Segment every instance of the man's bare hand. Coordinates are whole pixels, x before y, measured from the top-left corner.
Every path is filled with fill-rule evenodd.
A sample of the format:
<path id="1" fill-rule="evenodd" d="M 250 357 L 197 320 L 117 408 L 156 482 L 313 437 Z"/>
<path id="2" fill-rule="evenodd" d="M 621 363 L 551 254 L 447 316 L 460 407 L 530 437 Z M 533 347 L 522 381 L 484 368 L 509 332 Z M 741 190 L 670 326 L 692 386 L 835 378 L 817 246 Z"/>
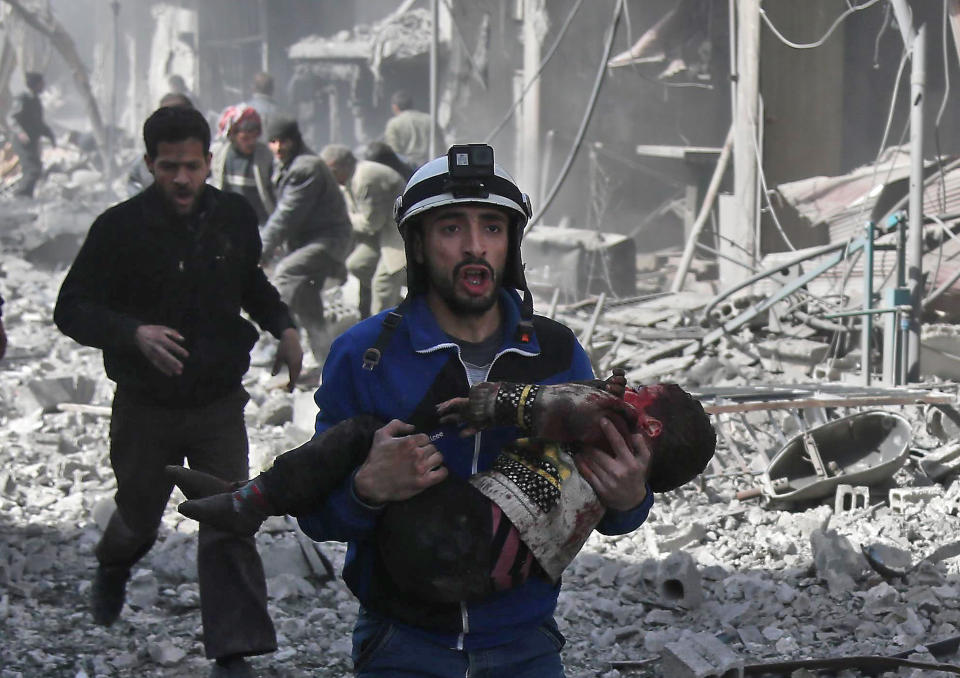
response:
<path id="1" fill-rule="evenodd" d="M 150 362 L 155 367 L 167 376 L 179 376 L 183 370 L 183 361 L 189 357 L 189 352 L 183 347 L 184 337 L 174 329 L 160 325 L 141 325 L 136 330 L 135 339 L 137 346 Z"/>
<path id="2" fill-rule="evenodd" d="M 407 499 L 447 478 L 448 471 L 443 465 L 443 456 L 430 441 L 428 436 L 421 433 L 413 434 L 414 426 L 395 419 L 375 432 L 372 445 L 366 459 L 355 475 L 355 489 L 360 499 L 371 504 L 379 504 Z"/>
<path id="3" fill-rule="evenodd" d="M 648 444 L 641 433 L 632 434 L 625 437 L 609 419 L 604 418 L 598 423 L 606 439 L 611 453 L 596 447 L 584 447 L 582 451 L 575 455 L 576 464 L 581 473 L 592 487 L 606 508 L 618 511 L 626 511 L 637 507 L 646 498 L 646 482 L 651 452 Z"/>
<path id="4" fill-rule="evenodd" d="M 4 327 L 1 318 L 0 321 L 0 359 L 4 358 L 7 347 L 7 339 Z"/>
<path id="5" fill-rule="evenodd" d="M 281 336 L 272 370 L 272 375 L 277 375 L 284 364 L 288 367 L 289 381 L 286 389 L 292 393 L 302 368 L 303 351 L 300 342 L 299 332 L 293 328 L 286 328 Z"/>

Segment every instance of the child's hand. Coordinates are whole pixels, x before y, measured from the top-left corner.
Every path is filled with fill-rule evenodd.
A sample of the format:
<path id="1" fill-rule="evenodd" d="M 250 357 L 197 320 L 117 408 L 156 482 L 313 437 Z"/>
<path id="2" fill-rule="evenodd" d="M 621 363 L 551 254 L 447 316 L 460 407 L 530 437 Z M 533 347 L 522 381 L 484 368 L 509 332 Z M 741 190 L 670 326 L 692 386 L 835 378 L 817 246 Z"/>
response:
<path id="1" fill-rule="evenodd" d="M 464 429 L 460 433 L 460 437 L 467 437 L 475 434 L 479 431 L 504 422 L 496 422 L 496 399 L 500 384 L 492 382 L 483 382 L 473 386 L 470 390 L 468 397 L 460 397 L 451 399 L 437 405 L 437 412 L 440 417 L 440 422 L 444 424 L 463 425 Z"/>

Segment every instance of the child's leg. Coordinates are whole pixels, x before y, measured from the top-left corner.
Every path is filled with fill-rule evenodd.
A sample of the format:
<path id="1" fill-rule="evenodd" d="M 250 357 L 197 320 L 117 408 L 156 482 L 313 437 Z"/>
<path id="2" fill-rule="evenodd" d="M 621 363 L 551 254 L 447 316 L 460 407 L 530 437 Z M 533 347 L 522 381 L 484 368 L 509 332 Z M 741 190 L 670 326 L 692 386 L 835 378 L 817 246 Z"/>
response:
<path id="1" fill-rule="evenodd" d="M 168 467 L 168 472 L 189 498 L 177 508 L 182 514 L 223 530 L 245 534 L 254 534 L 269 515 L 302 515 L 319 507 L 330 493 L 364 460 L 370 448 L 375 430 L 381 426 L 381 421 L 369 415 L 361 415 L 341 422 L 297 448 L 279 455 L 271 468 L 252 480 L 237 486 L 198 472 L 180 467 Z"/>
<path id="2" fill-rule="evenodd" d="M 331 492 L 338 487 L 347 476 L 364 462 L 372 444 L 374 432 L 384 424 L 381 420 L 369 415 L 359 415 L 337 424 L 298 448 L 279 455 L 274 461 L 272 467 L 259 476 L 264 492 L 276 515 L 289 514 L 295 516 L 303 515 L 317 509 Z"/>

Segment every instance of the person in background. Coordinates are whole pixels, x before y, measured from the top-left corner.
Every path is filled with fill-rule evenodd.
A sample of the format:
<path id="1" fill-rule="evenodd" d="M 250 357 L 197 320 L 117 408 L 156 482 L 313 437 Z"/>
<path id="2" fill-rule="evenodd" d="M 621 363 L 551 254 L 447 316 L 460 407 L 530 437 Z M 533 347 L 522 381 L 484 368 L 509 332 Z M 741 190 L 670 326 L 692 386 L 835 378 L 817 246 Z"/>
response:
<path id="1" fill-rule="evenodd" d="M 401 175 L 405 182 L 409 180 L 416 168 L 400 159 L 394 150 L 385 141 L 372 141 L 367 144 L 363 153 L 363 159 L 380 163 L 386 165 Z"/>
<path id="2" fill-rule="evenodd" d="M 318 364 L 323 365 L 331 339 L 325 324 L 322 296 L 323 287 L 327 277 L 346 278 L 344 261 L 351 248 L 352 237 L 351 226 L 344 197 L 326 164 L 305 145 L 295 120 L 278 115 L 272 122 L 267 134 L 269 146 L 275 157 L 274 181 L 277 204 L 262 231 L 264 265 L 278 258 L 272 276 L 282 298 L 288 305 L 307 334 L 310 347 Z M 281 246 L 285 248 L 287 254 L 277 258 Z"/>
<path id="3" fill-rule="evenodd" d="M 254 77 L 252 85 L 252 93 L 248 105 L 254 108 L 260 116 L 261 122 L 264 129 L 268 129 L 271 121 L 274 116 L 280 113 L 279 107 L 274 97 L 274 79 L 269 73 L 263 72 L 258 72 Z"/>
<path id="4" fill-rule="evenodd" d="M 127 197 L 132 197 L 152 184 L 155 179 L 141 156 L 137 157 L 131 165 L 127 174 Z M 158 108 L 170 106 L 179 106 L 189 108 L 194 108 L 192 102 L 186 95 L 174 92 L 168 92 L 158 101 Z"/>
<path id="5" fill-rule="evenodd" d="M 0 359 L 4 359 L 7 347 L 7 337 L 2 318 L 2 309 L 4 302 L 3 297 L 0 295 Z"/>
<path id="6" fill-rule="evenodd" d="M 395 200 L 403 191 L 406 182 L 401 175 L 387 165 L 367 160 L 358 161 L 349 148 L 341 145 L 328 145 L 321 152 L 321 156 L 337 182 L 343 189 L 353 230 L 354 248 L 346 260 L 347 270 L 359 280 L 359 312 L 362 319 L 399 304 L 405 263 L 402 240 L 394 227 L 393 210 Z"/>
<path id="7" fill-rule="evenodd" d="M 245 196 L 257 215 L 258 223 L 263 226 L 277 205 L 272 182 L 273 166 L 273 155 L 267 146 L 259 141 L 262 130 L 261 117 L 252 106 L 229 106 L 221 116 L 218 126 L 218 139 L 213 148 L 210 183 L 217 188 Z"/>
<path id="8" fill-rule="evenodd" d="M 170 92 L 183 95 L 196 104 L 197 98 L 195 94 L 190 91 L 183 77 L 178 74 L 172 74 L 168 77 L 167 81 Z"/>
<path id="9" fill-rule="evenodd" d="M 110 460 L 117 479 L 115 509 L 96 548 L 98 565 L 90 592 L 94 622 L 108 627 L 121 615 L 131 569 L 152 547 L 173 486 L 163 471 L 166 465 L 184 463 L 230 481 L 248 478 L 248 444 L 243 411 L 249 396 L 241 385 L 258 332 L 241 311 L 280 341 L 274 371 L 286 364 L 291 391 L 300 372 L 303 357 L 298 333 L 287 308 L 259 266 L 261 248 L 256 216 L 243 197 L 220 191 L 205 182 L 210 170 L 210 129 L 201 113 L 186 107 L 163 107 L 154 112 L 144 123 L 145 161 L 156 179 L 153 184 L 136 196 L 105 211 L 94 222 L 61 287 L 54 312 L 56 327 L 81 344 L 101 348 L 107 376 L 117 383 L 110 425 Z M 198 537 L 197 560 L 203 640 L 207 657 L 215 660 L 210 678 L 250 678 L 254 673 L 244 657 L 276 650 L 276 636 L 268 611 L 264 571 L 254 540 L 201 526 Z"/>
<path id="10" fill-rule="evenodd" d="M 56 139 L 54 133 L 44 119 L 44 113 L 40 95 L 46 87 L 42 73 L 28 72 L 24 74 L 28 91 L 17 96 L 11 118 L 13 135 L 11 141 L 15 152 L 19 158 L 22 175 L 14 190 L 14 195 L 28 198 L 33 196 L 35 187 L 42 174 L 41 137 L 47 137 L 52 146 L 56 147 Z"/>
<path id="11" fill-rule="evenodd" d="M 391 110 L 393 115 L 386 124 L 384 135 L 385 142 L 398 154 L 415 167 L 419 167 L 429 159 L 430 141 L 432 130 L 432 121 L 429 114 L 413 109 L 413 100 L 410 94 L 402 89 L 391 95 Z"/>

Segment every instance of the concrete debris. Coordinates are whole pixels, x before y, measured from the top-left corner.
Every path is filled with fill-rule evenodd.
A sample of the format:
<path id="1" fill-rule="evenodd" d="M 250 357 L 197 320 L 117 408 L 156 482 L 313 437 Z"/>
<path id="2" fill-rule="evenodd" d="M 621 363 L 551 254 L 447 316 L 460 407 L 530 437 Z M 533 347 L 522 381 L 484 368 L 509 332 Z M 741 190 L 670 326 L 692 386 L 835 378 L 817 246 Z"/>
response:
<path id="1" fill-rule="evenodd" d="M 893 511 L 903 513 L 909 511 L 917 511 L 922 510 L 923 506 L 932 500 L 943 495 L 943 489 L 939 486 L 933 486 L 931 487 L 891 488 L 889 491 L 889 502 L 890 506 Z"/>
<path id="2" fill-rule="evenodd" d="M 862 555 L 853 547 L 848 538 L 839 534 L 834 530 L 817 530 L 811 536 L 811 542 L 815 567 L 818 575 L 827 582 L 831 594 L 838 594 L 856 588 L 854 580 L 859 579 L 867 565 Z"/>
<path id="3" fill-rule="evenodd" d="M 745 662 L 910 652 L 919 644 L 960 634 L 960 549 L 952 540 L 960 504 L 956 446 L 960 425 L 945 409 L 893 406 L 913 425 L 912 456 L 886 486 L 849 488 L 807 505 L 776 506 L 736 500 L 737 491 L 754 486 L 769 457 L 792 436 L 854 408 L 816 406 L 802 409 L 717 415 L 725 430 L 716 461 L 699 482 L 659 496 L 647 524 L 630 535 L 593 535 L 565 573 L 557 611 L 558 627 L 568 640 L 564 655 L 568 676 L 621 676 L 740 675 Z M 95 561 L 91 552 L 113 508 L 114 477 L 109 464 L 109 416 L 102 416 L 114 393 L 97 351 L 79 347 L 54 329 L 51 314 L 62 273 L 92 217 L 106 206 L 94 176 L 73 170 L 41 184 L 38 205 L 12 204 L 0 210 L 0 280 L 10 350 L 0 365 L 0 621 L 0 676 L 51 676 L 207 675 L 210 662 L 198 651 L 199 601 L 196 579 L 196 525 L 175 513 L 179 493 L 172 497 L 156 544 L 135 571 L 119 628 L 93 627 L 86 608 Z M 684 293 L 628 303 L 608 301 L 593 330 L 593 352 L 598 374 L 621 365 L 634 381 L 673 380 L 687 387 L 779 384 L 789 393 L 788 373 L 809 379 L 820 368 L 850 376 L 859 366 L 823 355 L 824 335 L 806 331 L 790 336 L 799 348 L 759 346 L 772 338 L 755 323 L 690 354 L 683 350 L 706 333 L 698 318 L 710 294 Z M 358 604 L 340 578 L 328 579 L 322 559 L 309 557 L 285 520 L 274 517 L 257 536 L 268 579 L 271 613 L 280 635 L 280 650 L 252 662 L 262 674 L 340 676 L 351 673 L 350 636 Z M 313 383 L 288 396 L 271 388 L 270 360 L 247 373 L 251 475 L 269 466 L 278 453 L 302 443 L 314 431 Z M 881 543 L 908 556 L 902 563 L 884 552 L 889 567 L 910 568 L 906 576 L 884 579 L 857 549 Z M 588 324 L 595 304 L 571 305 L 554 314 L 579 332 Z M 346 547 L 338 543 L 320 546 L 339 574 Z M 745 302 L 729 300 L 719 312 L 738 315 Z M 700 675 L 691 666 L 695 655 L 705 662 Z M 537 299 L 537 308 L 545 312 L 550 300 Z M 939 382 L 936 387 L 955 393 L 953 385 Z M 620 661 L 642 669 L 613 668 Z"/>
<path id="4" fill-rule="evenodd" d="M 696 563 L 690 554 L 684 551 L 676 551 L 660 562 L 657 578 L 658 593 L 663 600 L 676 603 L 685 608 L 693 608 L 699 606 L 703 600 L 703 591 L 701 585 L 701 577 Z"/>
<path id="5" fill-rule="evenodd" d="M 96 383 L 93 379 L 84 376 L 72 374 L 38 379 L 31 379 L 18 393 L 18 406 L 25 412 L 31 412 L 38 409 L 45 413 L 54 412 L 60 403 L 90 403 L 95 393 Z"/>
<path id="6" fill-rule="evenodd" d="M 257 419 L 261 426 L 280 426 L 292 420 L 294 411 L 291 399 L 287 394 L 276 394 L 270 396 L 264 403 L 260 405 L 257 415 Z"/>
<path id="7" fill-rule="evenodd" d="M 683 636 L 677 641 L 665 644 L 662 660 L 665 675 L 678 678 L 739 678 L 743 676 L 743 661 L 725 644 L 710 633 L 691 633 Z"/>
<path id="8" fill-rule="evenodd" d="M 142 609 L 150 609 L 157 601 L 159 597 L 159 586 L 158 579 L 152 571 L 144 569 L 137 569 L 133 573 L 128 583 L 126 602 L 132 607 Z"/>
<path id="9" fill-rule="evenodd" d="M 853 486 L 846 484 L 839 484 L 836 489 L 834 511 L 838 513 L 844 512 L 857 511 L 868 507 L 870 498 L 869 487 L 861 486 Z"/>
<path id="10" fill-rule="evenodd" d="M 147 641 L 147 650 L 151 659 L 157 664 L 161 666 L 168 667 L 176 665 L 186 656 L 186 651 L 169 639 L 155 639 Z"/>

